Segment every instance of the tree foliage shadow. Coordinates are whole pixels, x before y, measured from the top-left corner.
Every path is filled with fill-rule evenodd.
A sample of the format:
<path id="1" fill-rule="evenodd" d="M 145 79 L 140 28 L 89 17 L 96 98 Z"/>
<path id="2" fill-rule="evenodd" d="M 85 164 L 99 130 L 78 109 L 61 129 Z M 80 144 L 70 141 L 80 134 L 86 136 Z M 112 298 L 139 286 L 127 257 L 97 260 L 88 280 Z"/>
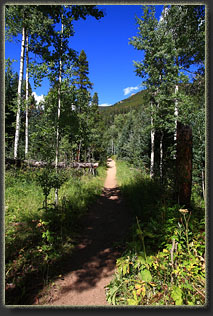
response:
<path id="1" fill-rule="evenodd" d="M 179 210 L 181 207 L 174 199 L 174 193 L 172 189 L 162 184 L 158 179 L 154 180 L 150 178 L 137 175 L 134 180 L 127 184 L 121 185 L 121 191 L 132 211 L 133 223 L 130 236 L 129 245 L 137 250 L 141 249 L 142 246 L 139 237 L 138 239 L 136 217 L 139 219 L 140 227 L 145 237 L 146 250 L 149 255 L 154 255 L 166 245 L 170 241 L 172 233 L 178 226 L 178 223 L 182 223 L 182 218 Z M 192 201 L 191 206 L 189 211 L 192 212 L 190 223 L 191 230 L 198 229 L 200 221 L 205 218 L 205 213 L 202 208 L 196 207 Z"/>
<path id="2" fill-rule="evenodd" d="M 59 253 L 59 257 L 53 264 L 48 266 L 48 273 L 46 270 L 44 262 L 40 262 L 40 268 L 48 274 L 48 278 L 52 281 L 57 280 L 60 274 L 64 278 L 68 273 L 75 272 L 76 281 L 70 286 L 65 286 L 61 288 L 60 294 L 63 294 L 73 289 L 79 293 L 87 289 L 95 287 L 99 280 L 104 276 L 111 275 L 115 266 L 116 260 L 121 254 L 124 249 L 124 241 L 130 227 L 130 215 L 118 188 L 104 189 L 102 194 L 98 199 L 90 208 L 87 214 L 76 221 L 76 226 L 70 225 L 70 235 L 73 228 L 77 235 L 75 239 L 75 249 L 68 254 Z M 14 288 L 8 288 L 6 296 L 6 305 L 34 305 L 44 286 L 44 273 L 28 272 L 22 280 L 21 285 Z"/>
<path id="3" fill-rule="evenodd" d="M 168 241 L 171 236 L 171 231 L 180 222 L 181 218 L 180 212 L 178 212 L 180 206 L 174 203 L 170 190 L 157 181 L 141 177 L 135 177 L 131 183 L 111 189 L 104 189 L 102 194 L 95 203 L 91 206 L 87 215 L 82 217 L 76 226 L 78 234 L 78 238 L 75 241 L 76 248 L 70 253 L 65 255 L 61 252 L 59 257 L 49 269 L 48 273 L 50 280 L 56 280 L 60 274 L 64 277 L 72 272 L 75 272 L 75 280 L 69 285 L 62 286 L 59 296 L 73 290 L 78 294 L 85 290 L 94 288 L 101 278 L 112 273 L 115 266 L 116 259 L 127 249 L 126 244 L 133 249 L 140 250 L 141 244 L 136 232 L 137 228 L 135 218 L 138 217 L 142 231 L 149 231 L 154 237 L 149 236 L 145 237 L 145 242 L 147 254 L 156 254 Z M 14 289 L 8 289 L 7 294 L 7 300 L 6 304 L 11 305 L 18 304 L 33 305 L 44 285 L 43 274 L 28 273 L 22 283 L 23 287 L 18 287 Z M 196 225 L 204 217 L 203 210 L 192 206 L 192 225 Z M 74 227 L 70 225 L 70 235 Z M 23 295 L 19 294 L 23 291 Z"/>
<path id="4" fill-rule="evenodd" d="M 130 215 L 123 200 L 120 195 L 120 192 L 118 188 L 108 189 L 105 188 L 96 205 L 94 206 L 86 217 L 82 218 L 81 227 L 84 227 L 84 231 L 81 235 L 80 241 L 72 258 L 71 262 L 67 262 L 62 273 L 67 274 L 73 271 L 76 279 L 70 284 L 62 287 L 60 293 L 63 294 L 73 290 L 79 293 L 90 288 L 94 288 L 101 278 L 109 276 L 114 271 L 116 260 L 124 250 L 124 243 L 130 227 Z"/>

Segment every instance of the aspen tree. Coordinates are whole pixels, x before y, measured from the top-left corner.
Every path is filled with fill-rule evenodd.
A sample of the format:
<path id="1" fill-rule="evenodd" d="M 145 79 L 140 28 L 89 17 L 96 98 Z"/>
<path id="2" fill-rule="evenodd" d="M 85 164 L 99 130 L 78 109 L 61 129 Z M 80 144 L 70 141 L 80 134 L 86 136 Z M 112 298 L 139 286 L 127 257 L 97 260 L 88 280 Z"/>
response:
<path id="1" fill-rule="evenodd" d="M 29 135 L 28 131 L 29 129 L 29 116 L 28 118 L 29 112 L 29 77 L 29 56 L 28 54 L 29 48 L 28 33 L 26 36 L 26 110 L 25 127 L 25 157 L 26 159 L 28 155 L 28 151 Z"/>
<path id="2" fill-rule="evenodd" d="M 61 25 L 61 34 L 60 39 L 61 37 L 60 50 L 59 70 L 58 87 L 58 105 L 57 114 L 56 139 L 56 153 L 55 164 L 56 174 L 57 172 L 58 167 L 59 151 L 59 125 L 61 109 L 61 90 L 62 72 L 62 52 L 63 34 L 63 15 L 61 19 L 62 20 Z M 55 204 L 58 205 L 58 188 L 56 188 L 55 193 Z"/>
<path id="3" fill-rule="evenodd" d="M 23 27 L 22 30 L 22 41 L 21 48 L 20 67 L 19 75 L 18 90 L 17 104 L 16 123 L 15 137 L 14 146 L 14 159 L 17 159 L 18 155 L 18 148 L 20 132 L 21 122 L 20 114 L 21 112 L 21 91 L 23 79 L 24 65 L 24 60 L 25 46 L 26 34 L 25 27 Z"/>

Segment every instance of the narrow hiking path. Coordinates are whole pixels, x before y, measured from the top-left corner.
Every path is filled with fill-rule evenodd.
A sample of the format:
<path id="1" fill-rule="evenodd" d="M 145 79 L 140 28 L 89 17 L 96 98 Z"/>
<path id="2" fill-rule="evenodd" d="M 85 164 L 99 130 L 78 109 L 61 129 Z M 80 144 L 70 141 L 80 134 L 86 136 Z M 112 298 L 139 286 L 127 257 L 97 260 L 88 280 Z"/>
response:
<path id="1" fill-rule="evenodd" d="M 119 244 L 121 245 L 130 227 L 131 220 L 129 212 L 121 195 L 116 180 L 116 166 L 115 161 L 108 159 L 108 169 L 103 191 L 97 202 L 91 207 L 87 215 L 82 218 L 81 223 L 82 231 L 79 243 L 74 252 L 70 261 L 66 263 L 66 271 L 69 271 L 60 279 L 56 280 L 45 297 L 45 303 L 37 302 L 37 304 L 64 306 L 99 306 L 110 305 L 106 302 L 105 293 L 105 287 L 111 280 L 115 271 L 115 266 L 116 260 L 122 252 L 122 248 Z"/>

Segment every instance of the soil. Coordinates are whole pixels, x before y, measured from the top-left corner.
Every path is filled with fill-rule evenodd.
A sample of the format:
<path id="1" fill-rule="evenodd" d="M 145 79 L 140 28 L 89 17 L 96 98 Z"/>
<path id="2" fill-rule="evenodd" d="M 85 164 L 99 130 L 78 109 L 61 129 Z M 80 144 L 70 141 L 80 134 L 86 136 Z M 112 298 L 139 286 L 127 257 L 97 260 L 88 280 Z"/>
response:
<path id="1" fill-rule="evenodd" d="M 108 169 L 103 191 L 97 202 L 90 209 L 87 215 L 82 218 L 80 227 L 82 228 L 81 237 L 71 259 L 66 264 L 66 271 L 70 271 L 66 275 L 56 280 L 45 295 L 45 301 L 35 303 L 39 305 L 74 306 L 109 306 L 106 300 L 105 291 L 105 287 L 109 284 L 113 277 L 115 270 L 116 259 L 122 254 L 124 242 L 131 224 L 131 217 L 127 206 L 126 206 L 116 181 L 116 168 L 115 161 L 108 159 Z"/>

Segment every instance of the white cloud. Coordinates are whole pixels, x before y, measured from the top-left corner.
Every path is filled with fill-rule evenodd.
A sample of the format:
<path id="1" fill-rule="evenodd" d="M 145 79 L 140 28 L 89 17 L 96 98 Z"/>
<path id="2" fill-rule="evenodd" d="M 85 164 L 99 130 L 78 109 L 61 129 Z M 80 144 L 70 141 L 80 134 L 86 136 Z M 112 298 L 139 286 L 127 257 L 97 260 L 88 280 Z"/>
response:
<path id="1" fill-rule="evenodd" d="M 113 104 L 104 103 L 106 104 L 101 104 L 98 106 L 111 106 Z"/>
<path id="2" fill-rule="evenodd" d="M 168 13 L 170 9 L 167 7 L 165 7 L 162 12 L 161 17 L 160 15 L 159 21 L 160 23 L 164 21 L 164 19 Z"/>
<path id="3" fill-rule="evenodd" d="M 43 94 L 39 96 L 35 93 L 37 92 L 33 92 L 32 94 L 34 97 L 37 103 L 39 103 L 44 100 L 44 95 Z"/>
<path id="4" fill-rule="evenodd" d="M 139 88 L 139 86 L 134 86 L 136 87 L 128 87 L 124 89 L 123 88 L 124 95 L 127 95 L 133 91 L 140 89 Z"/>

